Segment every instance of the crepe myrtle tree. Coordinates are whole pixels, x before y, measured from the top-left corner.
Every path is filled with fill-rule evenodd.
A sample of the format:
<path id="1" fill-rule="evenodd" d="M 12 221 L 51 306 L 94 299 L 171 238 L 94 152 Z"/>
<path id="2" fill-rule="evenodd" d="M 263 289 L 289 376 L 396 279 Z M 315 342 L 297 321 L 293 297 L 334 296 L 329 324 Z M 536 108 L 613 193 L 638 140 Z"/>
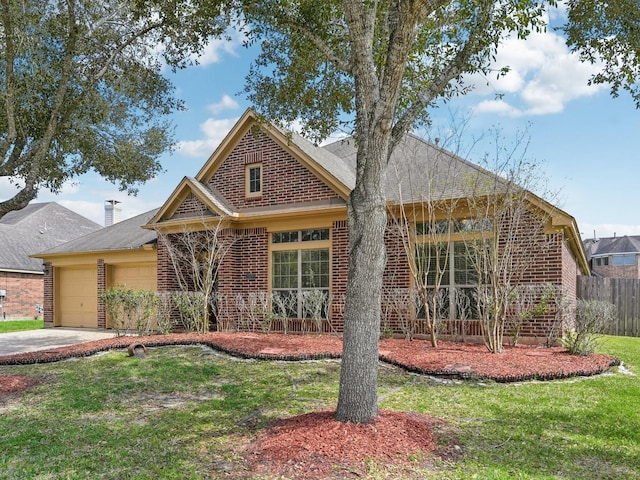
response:
<path id="1" fill-rule="evenodd" d="M 0 218 L 10 211 L 20 209 L 37 196 L 42 187 L 58 193 L 64 182 L 92 170 L 130 193 L 136 193 L 137 185 L 157 175 L 161 170 L 158 155 L 171 149 L 172 128 L 165 119 L 183 105 L 174 96 L 172 83 L 162 75 L 163 63 L 175 68 L 186 67 L 209 40 L 223 35 L 227 22 L 219 1 L 199 0 L 146 1 L 142 0 L 0 0 L 0 177 L 7 177 L 16 188 L 12 197 L 0 202 Z"/>
<path id="2" fill-rule="evenodd" d="M 233 245 L 240 237 L 233 231 L 228 228 L 227 218 L 223 216 L 208 216 L 203 213 L 194 223 L 182 226 L 169 232 L 158 230 L 158 241 L 162 243 L 172 264 L 174 276 L 179 290 L 174 296 L 183 321 L 188 329 L 203 333 L 209 331 L 210 314 L 215 308 L 218 273 L 221 264 Z"/>
<path id="3" fill-rule="evenodd" d="M 477 234 L 464 239 L 465 250 L 464 261 L 469 269 L 469 280 L 476 284 L 475 301 L 484 343 L 491 353 L 501 353 L 505 331 L 509 323 L 509 315 L 515 314 L 517 299 L 532 269 L 556 243 L 555 235 L 545 233 L 545 225 L 551 220 L 552 210 L 538 207 L 535 192 L 548 202 L 555 202 L 560 194 L 549 189 L 539 161 L 528 158 L 527 151 L 529 142 L 527 132 L 521 132 L 513 144 L 505 141 L 497 130 L 494 134 L 494 154 L 487 154 L 481 162 L 488 172 L 465 178 L 463 184 L 466 207 L 477 228 Z"/>
<path id="4" fill-rule="evenodd" d="M 445 1 L 411 0 L 374 1 L 329 0 L 325 1 L 249 0 L 239 2 L 243 11 L 242 24 L 249 28 L 249 41 L 260 41 L 262 49 L 248 76 L 246 88 L 249 98 L 265 116 L 286 124 L 301 120 L 306 135 L 318 141 L 342 126 L 350 129 L 357 146 L 355 185 L 348 199 L 349 258 L 340 385 L 336 417 L 339 421 L 370 422 L 377 416 L 377 370 L 382 278 L 385 262 L 384 234 L 387 223 L 384 171 L 393 149 L 409 130 L 428 121 L 427 108 L 439 99 L 466 92 L 467 88 L 462 81 L 463 74 L 481 72 L 490 75 L 489 65 L 501 40 L 507 35 L 527 36 L 531 31 L 545 28 L 543 17 L 546 2 L 521 0 L 491 1 Z M 345 126 L 344 119 L 354 119 Z"/>
<path id="5" fill-rule="evenodd" d="M 416 173 L 424 168 L 424 163 L 414 164 L 408 158 L 419 158 L 419 154 L 407 151 L 405 146 L 402 152 L 407 158 L 401 165 L 395 164 L 390 170 L 393 177 L 391 184 L 399 203 L 388 209 L 392 227 L 400 238 L 417 300 L 417 306 L 421 306 L 424 313 L 425 325 L 428 331 L 431 344 L 434 348 L 438 347 L 438 331 L 443 322 L 442 314 L 449 310 L 442 305 L 446 298 L 441 286 L 449 283 L 447 276 L 450 269 L 450 240 L 455 224 L 455 215 L 460 199 L 450 198 L 447 193 L 453 186 L 462 181 L 462 173 L 456 168 L 459 164 L 458 160 L 442 148 L 435 146 L 430 154 L 429 164 L 433 176 L 428 178 Z M 412 334 L 406 337 L 412 339 Z M 419 312 L 412 312 L 414 316 Z"/>

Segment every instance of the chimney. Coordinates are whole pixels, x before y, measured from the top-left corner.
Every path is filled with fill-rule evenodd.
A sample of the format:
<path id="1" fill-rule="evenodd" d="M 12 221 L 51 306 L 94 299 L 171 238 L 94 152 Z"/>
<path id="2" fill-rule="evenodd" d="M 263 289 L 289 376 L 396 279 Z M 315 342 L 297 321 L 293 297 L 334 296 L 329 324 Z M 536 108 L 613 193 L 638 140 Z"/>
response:
<path id="1" fill-rule="evenodd" d="M 105 211 L 105 226 L 109 226 L 114 224 L 120 222 L 121 218 L 121 214 L 122 208 L 118 205 L 122 202 L 115 200 L 106 200 L 104 205 Z"/>

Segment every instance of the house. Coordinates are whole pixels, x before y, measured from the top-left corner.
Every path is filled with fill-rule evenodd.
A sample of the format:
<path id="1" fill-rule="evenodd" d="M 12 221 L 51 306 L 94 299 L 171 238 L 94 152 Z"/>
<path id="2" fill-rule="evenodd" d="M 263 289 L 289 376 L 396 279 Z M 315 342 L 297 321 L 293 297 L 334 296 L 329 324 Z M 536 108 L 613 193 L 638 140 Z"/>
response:
<path id="1" fill-rule="evenodd" d="M 620 237 L 596 238 L 584 240 L 584 246 L 591 270 L 592 274 L 598 276 L 614 278 L 635 279 L 640 279 L 640 262 L 638 261 L 640 256 L 640 236 L 625 236 Z"/>
<path id="2" fill-rule="evenodd" d="M 258 328 L 247 323 L 255 309 L 242 310 L 237 302 L 249 303 L 270 294 L 279 304 L 271 306 L 277 318 L 270 318 L 268 328 L 275 330 L 341 332 L 343 327 L 342 302 L 346 288 L 348 252 L 347 199 L 355 183 L 355 146 L 347 139 L 320 148 L 300 137 L 259 121 L 255 113 L 248 109 L 194 177 L 184 177 L 160 208 L 133 221 L 121 233 L 123 242 L 105 245 L 117 225 L 39 255 L 48 267 L 47 291 L 51 293 L 51 304 L 45 304 L 45 319 L 52 325 L 108 326 L 97 292 L 120 281 L 119 270 L 148 266 L 147 270 L 138 270 L 131 283 L 162 291 L 175 291 L 179 286 L 170 256 L 171 241 L 188 231 L 200 231 L 223 225 L 229 251 L 217 261 L 215 329 Z M 455 205 L 450 217 L 435 217 L 438 224 L 456 225 L 451 238 L 449 278 L 445 282 L 449 316 L 455 316 L 454 294 L 473 288 L 458 257 L 463 258 L 457 241 L 490 235 L 487 222 L 473 221 L 466 186 L 470 179 L 482 178 L 501 185 L 496 176 L 411 134 L 395 150 L 387 171 L 387 195 L 390 217 L 402 211 L 420 212 L 428 195 L 440 205 Z M 521 281 L 553 283 L 575 299 L 576 276 L 588 274 L 588 266 L 574 218 L 528 192 L 528 224 L 519 227 L 521 237 L 539 238 L 546 246 L 518 254 L 537 260 Z M 387 290 L 407 290 L 413 285 L 406 251 L 390 220 L 386 241 L 387 261 L 384 283 Z M 320 292 L 321 304 L 316 316 L 309 311 L 304 299 L 313 297 L 309 292 Z M 539 338 L 550 317 L 530 324 L 525 334 Z M 386 327 L 398 333 L 402 330 L 402 314 L 389 315 Z M 415 216 L 413 229 L 423 228 L 435 219 Z M 468 317 L 471 332 L 478 333 L 477 320 Z M 68 286 L 70 281 L 87 286 L 84 292 Z M 138 227 L 148 235 L 129 240 Z M 267 320 L 264 314 L 257 321 Z"/>
<path id="3" fill-rule="evenodd" d="M 54 202 L 47 203 L 33 203 L 20 210 L 10 212 L 0 219 L 0 319 L 11 319 L 34 318 L 42 315 L 42 306 L 44 302 L 44 276 L 42 260 L 29 256 L 101 228 L 98 224 Z"/>

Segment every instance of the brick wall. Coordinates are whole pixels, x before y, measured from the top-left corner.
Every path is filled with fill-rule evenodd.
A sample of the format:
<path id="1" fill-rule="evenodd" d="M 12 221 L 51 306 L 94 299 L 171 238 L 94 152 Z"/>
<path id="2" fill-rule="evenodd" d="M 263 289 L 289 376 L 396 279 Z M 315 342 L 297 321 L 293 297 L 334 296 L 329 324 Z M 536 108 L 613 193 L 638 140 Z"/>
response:
<path id="1" fill-rule="evenodd" d="M 294 157 L 266 135 L 248 131 L 215 173 L 209 183 L 213 187 L 225 198 L 228 203 L 239 209 L 289 204 L 303 202 L 338 198 L 338 195 L 302 165 Z M 245 181 L 245 165 L 258 162 L 262 164 L 262 195 L 246 198 Z"/>
<path id="2" fill-rule="evenodd" d="M 348 228 L 346 219 L 333 222 L 331 235 L 332 241 L 332 256 L 331 260 L 332 272 L 331 282 L 332 290 L 332 296 L 331 317 L 332 329 L 337 332 L 343 332 L 344 319 L 343 315 L 344 309 L 344 300 L 346 292 L 348 265 L 349 246 L 348 239 Z"/>
<path id="3" fill-rule="evenodd" d="M 44 281 L 44 298 L 43 303 L 44 311 L 43 316 L 45 327 L 53 327 L 54 321 L 54 290 L 53 286 L 54 272 L 54 267 L 48 262 L 43 264 L 44 276 L 43 283 Z"/>
<path id="4" fill-rule="evenodd" d="M 6 290 L 6 297 L 0 300 L 2 307 L 0 310 L 0 320 L 5 319 L 25 319 L 42 318 L 42 314 L 39 314 L 36 309 L 36 305 L 44 305 L 44 280 L 43 275 L 37 274 L 10 272 L 4 272 L 0 271 L 0 290 Z"/>
<path id="5" fill-rule="evenodd" d="M 174 214 L 172 218 L 199 216 L 205 214 L 211 215 L 204 203 L 196 196 L 192 193 L 189 193 L 185 199 L 178 208 Z"/>
<path id="6" fill-rule="evenodd" d="M 179 290 L 179 286 L 173 266 L 167 248 L 165 241 L 165 237 L 159 235 L 157 245 L 157 284 L 158 292 L 166 292 Z"/>
<path id="7" fill-rule="evenodd" d="M 636 265 L 625 265 L 615 266 L 611 264 L 612 262 L 611 258 L 609 258 L 609 265 L 603 266 L 594 266 L 593 271 L 605 277 L 611 278 L 634 279 L 640 278 L 640 261 L 636 260 Z"/>

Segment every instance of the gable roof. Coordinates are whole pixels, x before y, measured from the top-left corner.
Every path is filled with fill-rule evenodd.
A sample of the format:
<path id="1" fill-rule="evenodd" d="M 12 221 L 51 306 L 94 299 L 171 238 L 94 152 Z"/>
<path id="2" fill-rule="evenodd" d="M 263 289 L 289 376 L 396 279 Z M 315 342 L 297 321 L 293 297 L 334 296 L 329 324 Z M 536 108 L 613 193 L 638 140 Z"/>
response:
<path id="1" fill-rule="evenodd" d="M 629 254 L 640 253 L 640 236 L 625 236 L 619 237 L 611 237 L 601 238 L 596 240 L 592 239 L 588 239 L 584 241 L 585 248 L 588 258 L 595 257 L 599 257 L 611 255 Z"/>
<path id="2" fill-rule="evenodd" d="M 21 210 L 10 212 L 0 219 L 0 270 L 42 273 L 42 261 L 30 256 L 36 253 L 56 246 L 81 236 L 102 229 L 100 225 L 70 210 L 55 202 L 33 203 Z"/>
<path id="3" fill-rule="evenodd" d="M 250 219 L 272 215 L 297 214 L 331 208 L 345 208 L 345 202 L 355 185 L 357 149 L 353 138 L 346 138 L 321 147 L 316 146 L 296 133 L 285 133 L 272 124 L 265 122 L 252 110 L 248 109 L 208 159 L 195 177 L 185 177 L 164 204 L 143 228 L 152 229 L 162 223 L 169 225 L 180 219 L 170 220 L 189 194 L 193 194 L 213 215 L 224 215 L 236 220 L 243 218 Z M 254 127 L 259 127 L 262 132 L 277 143 L 339 195 L 339 202 L 325 201 L 234 210 L 221 195 L 209 186 L 208 182 L 245 134 Z M 395 148 L 386 167 L 385 195 L 390 204 L 409 204 L 427 201 L 467 198 L 470 184 L 478 185 L 485 192 L 494 194 L 507 191 L 508 182 L 501 177 L 483 168 L 414 135 L 408 134 Z M 562 229 L 583 271 L 588 272 L 587 260 L 574 218 L 529 191 L 526 195 L 535 207 L 549 213 L 551 217 L 550 226 L 556 231 Z"/>
<path id="4" fill-rule="evenodd" d="M 128 250 L 141 249 L 148 245 L 156 244 L 157 236 L 154 230 L 146 230 L 142 228 L 159 209 L 155 209 L 150 211 L 101 229 L 39 253 L 33 256 L 41 258 L 59 254 L 100 252 L 116 250 Z"/>
<path id="5" fill-rule="evenodd" d="M 274 124 L 263 121 L 253 109 L 247 109 L 221 143 L 205 163 L 196 176 L 197 181 L 205 183 L 211 178 L 240 138 L 253 127 L 260 127 L 265 134 L 294 156 L 300 162 L 345 199 L 355 185 L 355 170 L 349 169 L 341 159 L 315 145 L 296 133 L 283 131 Z"/>

